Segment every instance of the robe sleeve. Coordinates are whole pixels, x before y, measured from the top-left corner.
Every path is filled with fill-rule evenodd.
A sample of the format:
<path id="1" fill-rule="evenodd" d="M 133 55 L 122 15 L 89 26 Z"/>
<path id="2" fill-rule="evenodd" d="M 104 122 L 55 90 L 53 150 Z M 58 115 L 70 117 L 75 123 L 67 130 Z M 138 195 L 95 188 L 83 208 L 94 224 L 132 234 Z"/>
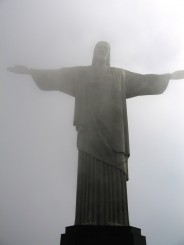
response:
<path id="1" fill-rule="evenodd" d="M 64 68 L 53 70 L 45 70 L 31 69 L 31 75 L 36 84 L 41 90 L 50 91 L 60 91 L 72 96 L 75 96 L 76 85 L 80 77 L 79 74 L 79 70 L 81 70 L 77 67 L 73 67 L 69 68 Z"/>
<path id="2" fill-rule="evenodd" d="M 163 93 L 166 89 L 168 85 L 170 79 L 170 75 L 169 73 L 161 75 L 149 74 L 144 75 L 128 71 L 124 71 L 125 79 L 126 98 L 131 98 L 136 96 L 149 95 L 155 95 Z"/>

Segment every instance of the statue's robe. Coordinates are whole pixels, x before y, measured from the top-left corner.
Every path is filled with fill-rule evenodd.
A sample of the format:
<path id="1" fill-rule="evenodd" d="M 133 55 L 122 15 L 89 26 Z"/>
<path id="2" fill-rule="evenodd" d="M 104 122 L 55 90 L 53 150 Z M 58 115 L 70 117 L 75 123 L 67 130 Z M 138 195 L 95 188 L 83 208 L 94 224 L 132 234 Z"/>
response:
<path id="1" fill-rule="evenodd" d="M 74 125 L 78 131 L 77 146 L 79 151 L 78 172 L 77 188 L 76 209 L 76 215 L 75 224 L 114 225 L 129 225 L 127 197 L 126 182 L 128 179 L 128 158 L 130 154 L 129 147 L 126 99 L 142 95 L 151 95 L 163 93 L 167 87 L 170 76 L 169 74 L 159 75 L 150 74 L 144 75 L 130 72 L 119 68 L 109 67 L 104 71 L 97 73 L 93 66 L 83 66 L 81 67 L 62 68 L 57 70 L 40 70 L 32 69 L 31 73 L 34 80 L 40 89 L 45 90 L 58 90 L 75 97 L 75 102 Z"/>

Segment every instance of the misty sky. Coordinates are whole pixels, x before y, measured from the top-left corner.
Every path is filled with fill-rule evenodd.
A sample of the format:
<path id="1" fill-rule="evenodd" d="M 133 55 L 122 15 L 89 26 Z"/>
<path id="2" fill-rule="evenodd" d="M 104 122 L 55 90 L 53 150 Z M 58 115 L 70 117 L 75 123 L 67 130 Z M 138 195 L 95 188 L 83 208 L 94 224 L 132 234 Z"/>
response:
<path id="1" fill-rule="evenodd" d="M 0 245 L 59 245 L 60 236 L 66 226 L 73 225 L 74 220 L 77 165 L 76 132 L 73 123 L 74 99 L 60 92 L 44 92 L 38 89 L 30 76 L 12 74 L 6 71 L 6 67 L 18 64 L 34 68 L 58 68 L 68 66 L 91 65 L 93 49 L 97 41 L 104 40 L 109 42 L 111 47 L 111 65 L 140 73 L 150 73 L 163 74 L 184 68 L 184 0 L 51 0 L 0 0 L 0 46 L 1 110 L 2 125 L 1 138 L 2 148 L 0 170 Z M 184 245 L 184 194 L 183 190 L 184 180 L 184 80 L 171 81 L 164 95 L 150 96 L 133 98 L 128 101 L 128 109 L 131 156 L 129 162 L 129 175 L 128 190 L 130 221 L 131 225 L 142 229 L 142 234 L 146 236 L 148 245 Z"/>

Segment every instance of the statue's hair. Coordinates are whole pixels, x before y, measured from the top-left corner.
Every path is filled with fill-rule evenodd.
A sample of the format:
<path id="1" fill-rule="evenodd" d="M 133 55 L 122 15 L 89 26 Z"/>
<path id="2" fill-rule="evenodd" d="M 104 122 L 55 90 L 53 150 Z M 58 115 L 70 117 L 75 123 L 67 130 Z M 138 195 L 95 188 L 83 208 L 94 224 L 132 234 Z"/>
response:
<path id="1" fill-rule="evenodd" d="M 110 46 L 108 42 L 104 41 L 102 41 L 98 42 L 95 46 L 93 55 L 92 64 L 93 66 L 95 64 L 96 60 L 96 56 L 97 48 L 99 44 L 101 45 L 105 44 L 108 45 L 109 49 L 109 52 L 107 57 L 106 64 L 108 66 L 110 66 Z"/>

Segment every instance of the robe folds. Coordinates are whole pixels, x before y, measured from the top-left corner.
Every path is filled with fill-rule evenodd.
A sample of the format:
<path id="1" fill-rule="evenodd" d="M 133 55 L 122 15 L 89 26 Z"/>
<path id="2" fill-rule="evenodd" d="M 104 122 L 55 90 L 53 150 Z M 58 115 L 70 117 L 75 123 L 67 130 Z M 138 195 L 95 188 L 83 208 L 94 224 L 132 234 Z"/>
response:
<path id="1" fill-rule="evenodd" d="M 125 70 L 119 68 L 109 67 L 104 71 L 97 73 L 93 66 L 84 66 L 67 68 L 63 68 L 56 70 L 43 70 L 31 69 L 31 74 L 34 80 L 40 89 L 48 91 L 53 90 L 57 90 L 75 97 L 74 125 L 78 131 L 77 142 L 77 146 L 79 151 L 77 189 L 75 224 L 80 225 L 92 224 L 93 225 L 129 225 L 127 197 L 126 182 L 128 179 L 128 158 L 130 154 L 129 146 L 128 127 L 126 99 L 143 95 L 151 95 L 163 93 L 167 87 L 170 78 L 170 74 L 158 75 L 152 74 L 144 75 L 135 73 Z"/>

